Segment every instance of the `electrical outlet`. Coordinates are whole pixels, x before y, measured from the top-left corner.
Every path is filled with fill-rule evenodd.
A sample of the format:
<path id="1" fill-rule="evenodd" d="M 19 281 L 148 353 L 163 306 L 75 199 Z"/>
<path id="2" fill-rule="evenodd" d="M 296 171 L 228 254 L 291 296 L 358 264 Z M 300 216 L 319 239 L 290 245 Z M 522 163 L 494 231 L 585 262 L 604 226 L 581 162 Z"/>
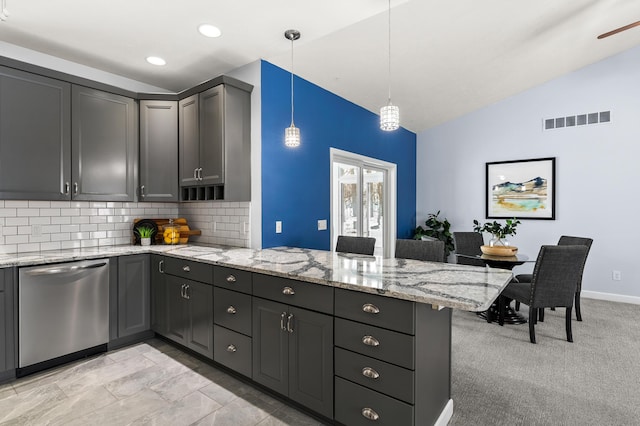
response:
<path id="1" fill-rule="evenodd" d="M 282 221 L 276 221 L 276 233 L 282 233 Z"/>
<path id="2" fill-rule="evenodd" d="M 318 220 L 317 222 L 318 230 L 327 230 L 327 220 Z"/>
<path id="3" fill-rule="evenodd" d="M 41 237 L 42 235 L 42 225 L 38 224 L 35 224 L 31 226 L 31 233 L 33 237 Z"/>
<path id="4" fill-rule="evenodd" d="M 615 270 L 613 270 L 612 273 L 612 280 L 617 281 L 621 281 L 621 271 Z"/>

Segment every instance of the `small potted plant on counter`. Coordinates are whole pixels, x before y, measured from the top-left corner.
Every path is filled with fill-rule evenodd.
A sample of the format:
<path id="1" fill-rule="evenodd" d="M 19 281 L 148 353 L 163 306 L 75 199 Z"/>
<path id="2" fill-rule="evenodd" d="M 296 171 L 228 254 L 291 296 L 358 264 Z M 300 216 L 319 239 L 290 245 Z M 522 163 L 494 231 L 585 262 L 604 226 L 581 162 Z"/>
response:
<path id="1" fill-rule="evenodd" d="M 423 239 L 426 240 L 439 240 L 445 242 L 445 260 L 454 249 L 454 245 L 452 233 L 450 231 L 451 225 L 447 219 L 440 220 L 439 218 L 440 210 L 436 214 L 431 213 L 427 216 L 427 220 L 425 222 L 425 228 L 419 226 L 415 229 L 413 238 L 417 240 Z"/>
<path id="2" fill-rule="evenodd" d="M 136 228 L 135 227 L 135 231 L 140 238 L 141 245 L 144 246 L 149 246 L 151 243 L 151 239 L 155 233 L 155 231 L 152 227 L 141 226 Z"/>

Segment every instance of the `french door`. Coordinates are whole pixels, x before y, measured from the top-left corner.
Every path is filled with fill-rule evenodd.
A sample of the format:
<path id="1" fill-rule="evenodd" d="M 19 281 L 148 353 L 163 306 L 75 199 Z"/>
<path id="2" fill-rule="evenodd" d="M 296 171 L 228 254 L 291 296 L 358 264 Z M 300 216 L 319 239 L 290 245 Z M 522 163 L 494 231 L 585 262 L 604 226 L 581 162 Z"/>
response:
<path id="1" fill-rule="evenodd" d="M 372 237 L 376 238 L 375 254 L 390 258 L 391 246 L 396 241 L 390 237 L 395 234 L 395 218 L 392 224 L 389 217 L 395 217 L 395 190 L 390 192 L 390 173 L 395 178 L 395 166 L 378 160 L 342 151 L 336 152 L 332 149 L 332 222 L 332 244 L 334 248 L 338 235 L 359 236 Z M 393 200 L 389 194 L 394 193 Z"/>

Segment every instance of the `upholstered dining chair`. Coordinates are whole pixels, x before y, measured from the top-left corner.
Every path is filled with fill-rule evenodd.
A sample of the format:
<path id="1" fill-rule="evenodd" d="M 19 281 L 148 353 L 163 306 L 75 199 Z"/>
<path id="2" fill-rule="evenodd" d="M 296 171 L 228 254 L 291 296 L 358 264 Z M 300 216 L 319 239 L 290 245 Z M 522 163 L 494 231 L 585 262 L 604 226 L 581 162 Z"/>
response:
<path id="1" fill-rule="evenodd" d="M 536 343 L 535 332 L 536 317 L 539 309 L 547 307 L 566 307 L 566 327 L 567 341 L 573 342 L 571 326 L 571 313 L 574 301 L 574 295 L 584 267 L 588 249 L 583 245 L 557 245 L 555 246 L 542 246 L 537 258 L 532 275 L 531 283 L 521 283 L 513 281 L 504 289 L 499 297 L 499 324 L 504 325 L 504 319 L 506 299 L 513 299 L 529 306 L 529 331 L 531 343 Z"/>
<path id="2" fill-rule="evenodd" d="M 443 241 L 437 240 L 431 241 L 427 240 L 401 239 L 396 240 L 395 258 L 412 259 L 426 261 L 444 262 L 445 258 L 444 253 L 445 245 Z"/>
<path id="3" fill-rule="evenodd" d="M 482 234 L 475 232 L 453 232 L 453 237 L 456 254 L 473 255 L 481 255 L 482 253 L 480 248 L 484 243 Z M 480 260 L 467 258 L 459 256 L 456 256 L 456 263 L 475 266 L 485 266 L 484 262 Z"/>
<path id="4" fill-rule="evenodd" d="M 562 235 L 558 241 L 558 245 L 583 245 L 587 247 L 587 257 L 590 250 L 593 240 L 594 239 L 583 237 L 568 236 Z M 577 286 L 574 303 L 576 314 L 577 321 L 582 321 L 580 305 L 580 300 L 582 277 L 582 272 L 581 274 Z M 516 279 L 522 283 L 530 283 L 532 279 L 532 274 L 517 274 Z M 544 321 L 544 310 L 540 310 L 540 319 Z M 519 310 L 519 303 L 516 301 L 516 310 Z M 586 256 L 585 261 L 586 263 Z"/>
<path id="5" fill-rule="evenodd" d="M 374 254 L 376 238 L 370 237 L 363 237 L 347 236 L 339 235 L 337 241 L 336 248 L 336 252 L 359 254 L 372 256 Z"/>

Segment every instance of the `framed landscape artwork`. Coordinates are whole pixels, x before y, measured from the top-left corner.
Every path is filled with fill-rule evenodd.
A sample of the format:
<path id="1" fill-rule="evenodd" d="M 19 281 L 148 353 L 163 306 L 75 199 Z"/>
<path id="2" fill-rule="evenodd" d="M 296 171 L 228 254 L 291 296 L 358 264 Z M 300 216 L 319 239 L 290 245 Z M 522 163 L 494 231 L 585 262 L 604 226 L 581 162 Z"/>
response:
<path id="1" fill-rule="evenodd" d="M 555 157 L 552 158 L 546 158 L 486 163 L 486 214 L 487 218 L 543 219 L 555 220 Z"/>

